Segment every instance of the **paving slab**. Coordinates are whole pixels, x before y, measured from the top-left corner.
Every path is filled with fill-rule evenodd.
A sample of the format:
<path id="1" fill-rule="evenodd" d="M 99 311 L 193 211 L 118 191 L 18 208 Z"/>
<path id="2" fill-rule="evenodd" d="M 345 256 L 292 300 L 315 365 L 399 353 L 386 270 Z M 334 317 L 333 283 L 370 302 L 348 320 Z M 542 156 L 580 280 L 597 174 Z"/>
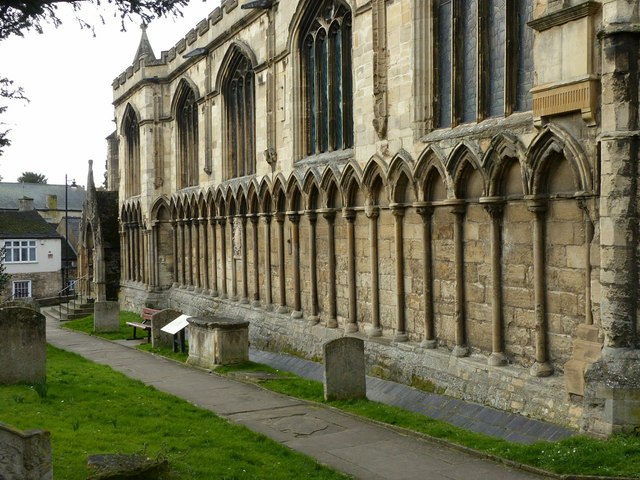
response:
<path id="1" fill-rule="evenodd" d="M 356 478 L 378 480 L 418 479 L 443 480 L 506 479 L 531 480 L 544 478 L 537 475 L 516 469 L 429 441 L 418 435 L 414 435 L 361 419 L 332 408 L 291 398 L 245 383 L 181 364 L 116 343 L 59 328 L 59 322 L 47 319 L 47 341 L 55 347 L 79 354 L 90 360 L 105 365 L 167 393 L 174 395 L 269 437 L 276 441 Z M 297 362 L 289 359 L 290 365 Z"/>

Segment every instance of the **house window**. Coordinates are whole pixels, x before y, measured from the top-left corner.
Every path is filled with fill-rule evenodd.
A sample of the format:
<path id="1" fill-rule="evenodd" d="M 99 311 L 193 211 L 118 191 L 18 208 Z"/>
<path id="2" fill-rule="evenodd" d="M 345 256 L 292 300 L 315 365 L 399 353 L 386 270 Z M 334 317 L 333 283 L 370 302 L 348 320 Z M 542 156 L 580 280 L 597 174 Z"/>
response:
<path id="1" fill-rule="evenodd" d="M 37 261 L 36 252 L 36 240 L 7 240 L 5 243 L 5 263 L 32 263 Z"/>
<path id="2" fill-rule="evenodd" d="M 31 297 L 31 283 L 30 279 L 25 281 L 13 281 L 13 298 L 27 298 Z"/>
<path id="3" fill-rule="evenodd" d="M 249 59 L 238 53 L 231 64 L 230 71 L 223 88 L 227 115 L 227 153 L 228 157 L 227 178 L 234 178 L 254 174 L 255 170 L 255 102 L 254 73 Z"/>
<path id="4" fill-rule="evenodd" d="M 183 188 L 198 185 L 198 112 L 195 93 L 184 81 L 179 89 L 179 96 L 176 105 L 176 116 L 178 131 L 178 167 L 179 171 L 178 180 L 178 188 Z"/>
<path id="5" fill-rule="evenodd" d="M 136 113 L 132 107 L 128 105 L 125 112 L 123 127 L 123 132 L 125 139 L 125 177 L 126 181 L 125 188 L 126 196 L 140 195 L 141 186 L 140 169 L 140 138 L 139 125 Z"/>
<path id="6" fill-rule="evenodd" d="M 439 127 L 448 127 L 482 120 L 486 118 L 510 115 L 513 111 L 526 111 L 531 109 L 531 96 L 529 92 L 533 85 L 533 32 L 526 24 L 532 18 L 533 0 L 437 0 L 435 29 L 438 57 L 435 64 L 438 94 L 435 98 Z"/>
<path id="7" fill-rule="evenodd" d="M 300 46 L 303 84 L 305 154 L 311 155 L 353 147 L 352 79 L 351 75 L 352 23 L 351 13 L 348 7 L 339 0 L 325 0 L 312 10 L 303 27 Z"/>

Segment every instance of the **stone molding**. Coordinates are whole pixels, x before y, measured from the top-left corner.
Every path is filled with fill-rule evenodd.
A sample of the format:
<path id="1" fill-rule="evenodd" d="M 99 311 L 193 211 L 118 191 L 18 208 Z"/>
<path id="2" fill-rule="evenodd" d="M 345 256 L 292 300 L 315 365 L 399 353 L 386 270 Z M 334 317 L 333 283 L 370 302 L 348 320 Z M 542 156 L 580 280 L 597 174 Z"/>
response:
<path id="1" fill-rule="evenodd" d="M 557 26 L 582 18 L 593 15 L 600 10 L 600 3 L 592 0 L 590 0 L 583 3 L 546 14 L 527 23 L 528 26 L 539 32 L 544 31 Z"/>

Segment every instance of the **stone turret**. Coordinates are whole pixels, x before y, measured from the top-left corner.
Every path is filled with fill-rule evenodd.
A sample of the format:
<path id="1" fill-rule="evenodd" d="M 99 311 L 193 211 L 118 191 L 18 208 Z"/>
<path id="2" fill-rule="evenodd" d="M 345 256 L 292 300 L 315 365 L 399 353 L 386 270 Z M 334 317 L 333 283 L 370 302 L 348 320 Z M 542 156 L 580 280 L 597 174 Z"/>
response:
<path id="1" fill-rule="evenodd" d="M 138 48 L 134 57 L 133 61 L 134 65 L 142 59 L 148 64 L 153 61 L 156 61 L 156 58 L 146 32 L 147 28 L 147 25 L 143 23 L 141 27 L 142 32 Z"/>

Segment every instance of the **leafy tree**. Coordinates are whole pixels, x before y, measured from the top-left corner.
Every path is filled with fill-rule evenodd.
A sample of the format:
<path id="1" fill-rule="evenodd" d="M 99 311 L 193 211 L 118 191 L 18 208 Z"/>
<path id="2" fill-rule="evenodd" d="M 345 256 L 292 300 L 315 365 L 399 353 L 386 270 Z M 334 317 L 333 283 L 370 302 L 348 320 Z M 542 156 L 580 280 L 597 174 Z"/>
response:
<path id="1" fill-rule="evenodd" d="M 0 78 L 0 97 L 6 99 L 23 100 L 28 101 L 24 96 L 22 88 L 17 88 L 13 86 L 13 81 L 6 78 Z M 9 130 L 0 131 L 0 156 L 2 156 L 4 148 L 10 145 L 10 140 L 8 137 Z M 7 107 L 6 105 L 0 105 L 0 115 L 6 111 Z M 4 124 L 0 121 L 0 126 Z"/>
<path id="2" fill-rule="evenodd" d="M 42 174 L 37 173 L 28 171 L 22 173 L 20 177 L 16 180 L 20 183 L 46 184 L 47 184 L 47 178 Z"/>

